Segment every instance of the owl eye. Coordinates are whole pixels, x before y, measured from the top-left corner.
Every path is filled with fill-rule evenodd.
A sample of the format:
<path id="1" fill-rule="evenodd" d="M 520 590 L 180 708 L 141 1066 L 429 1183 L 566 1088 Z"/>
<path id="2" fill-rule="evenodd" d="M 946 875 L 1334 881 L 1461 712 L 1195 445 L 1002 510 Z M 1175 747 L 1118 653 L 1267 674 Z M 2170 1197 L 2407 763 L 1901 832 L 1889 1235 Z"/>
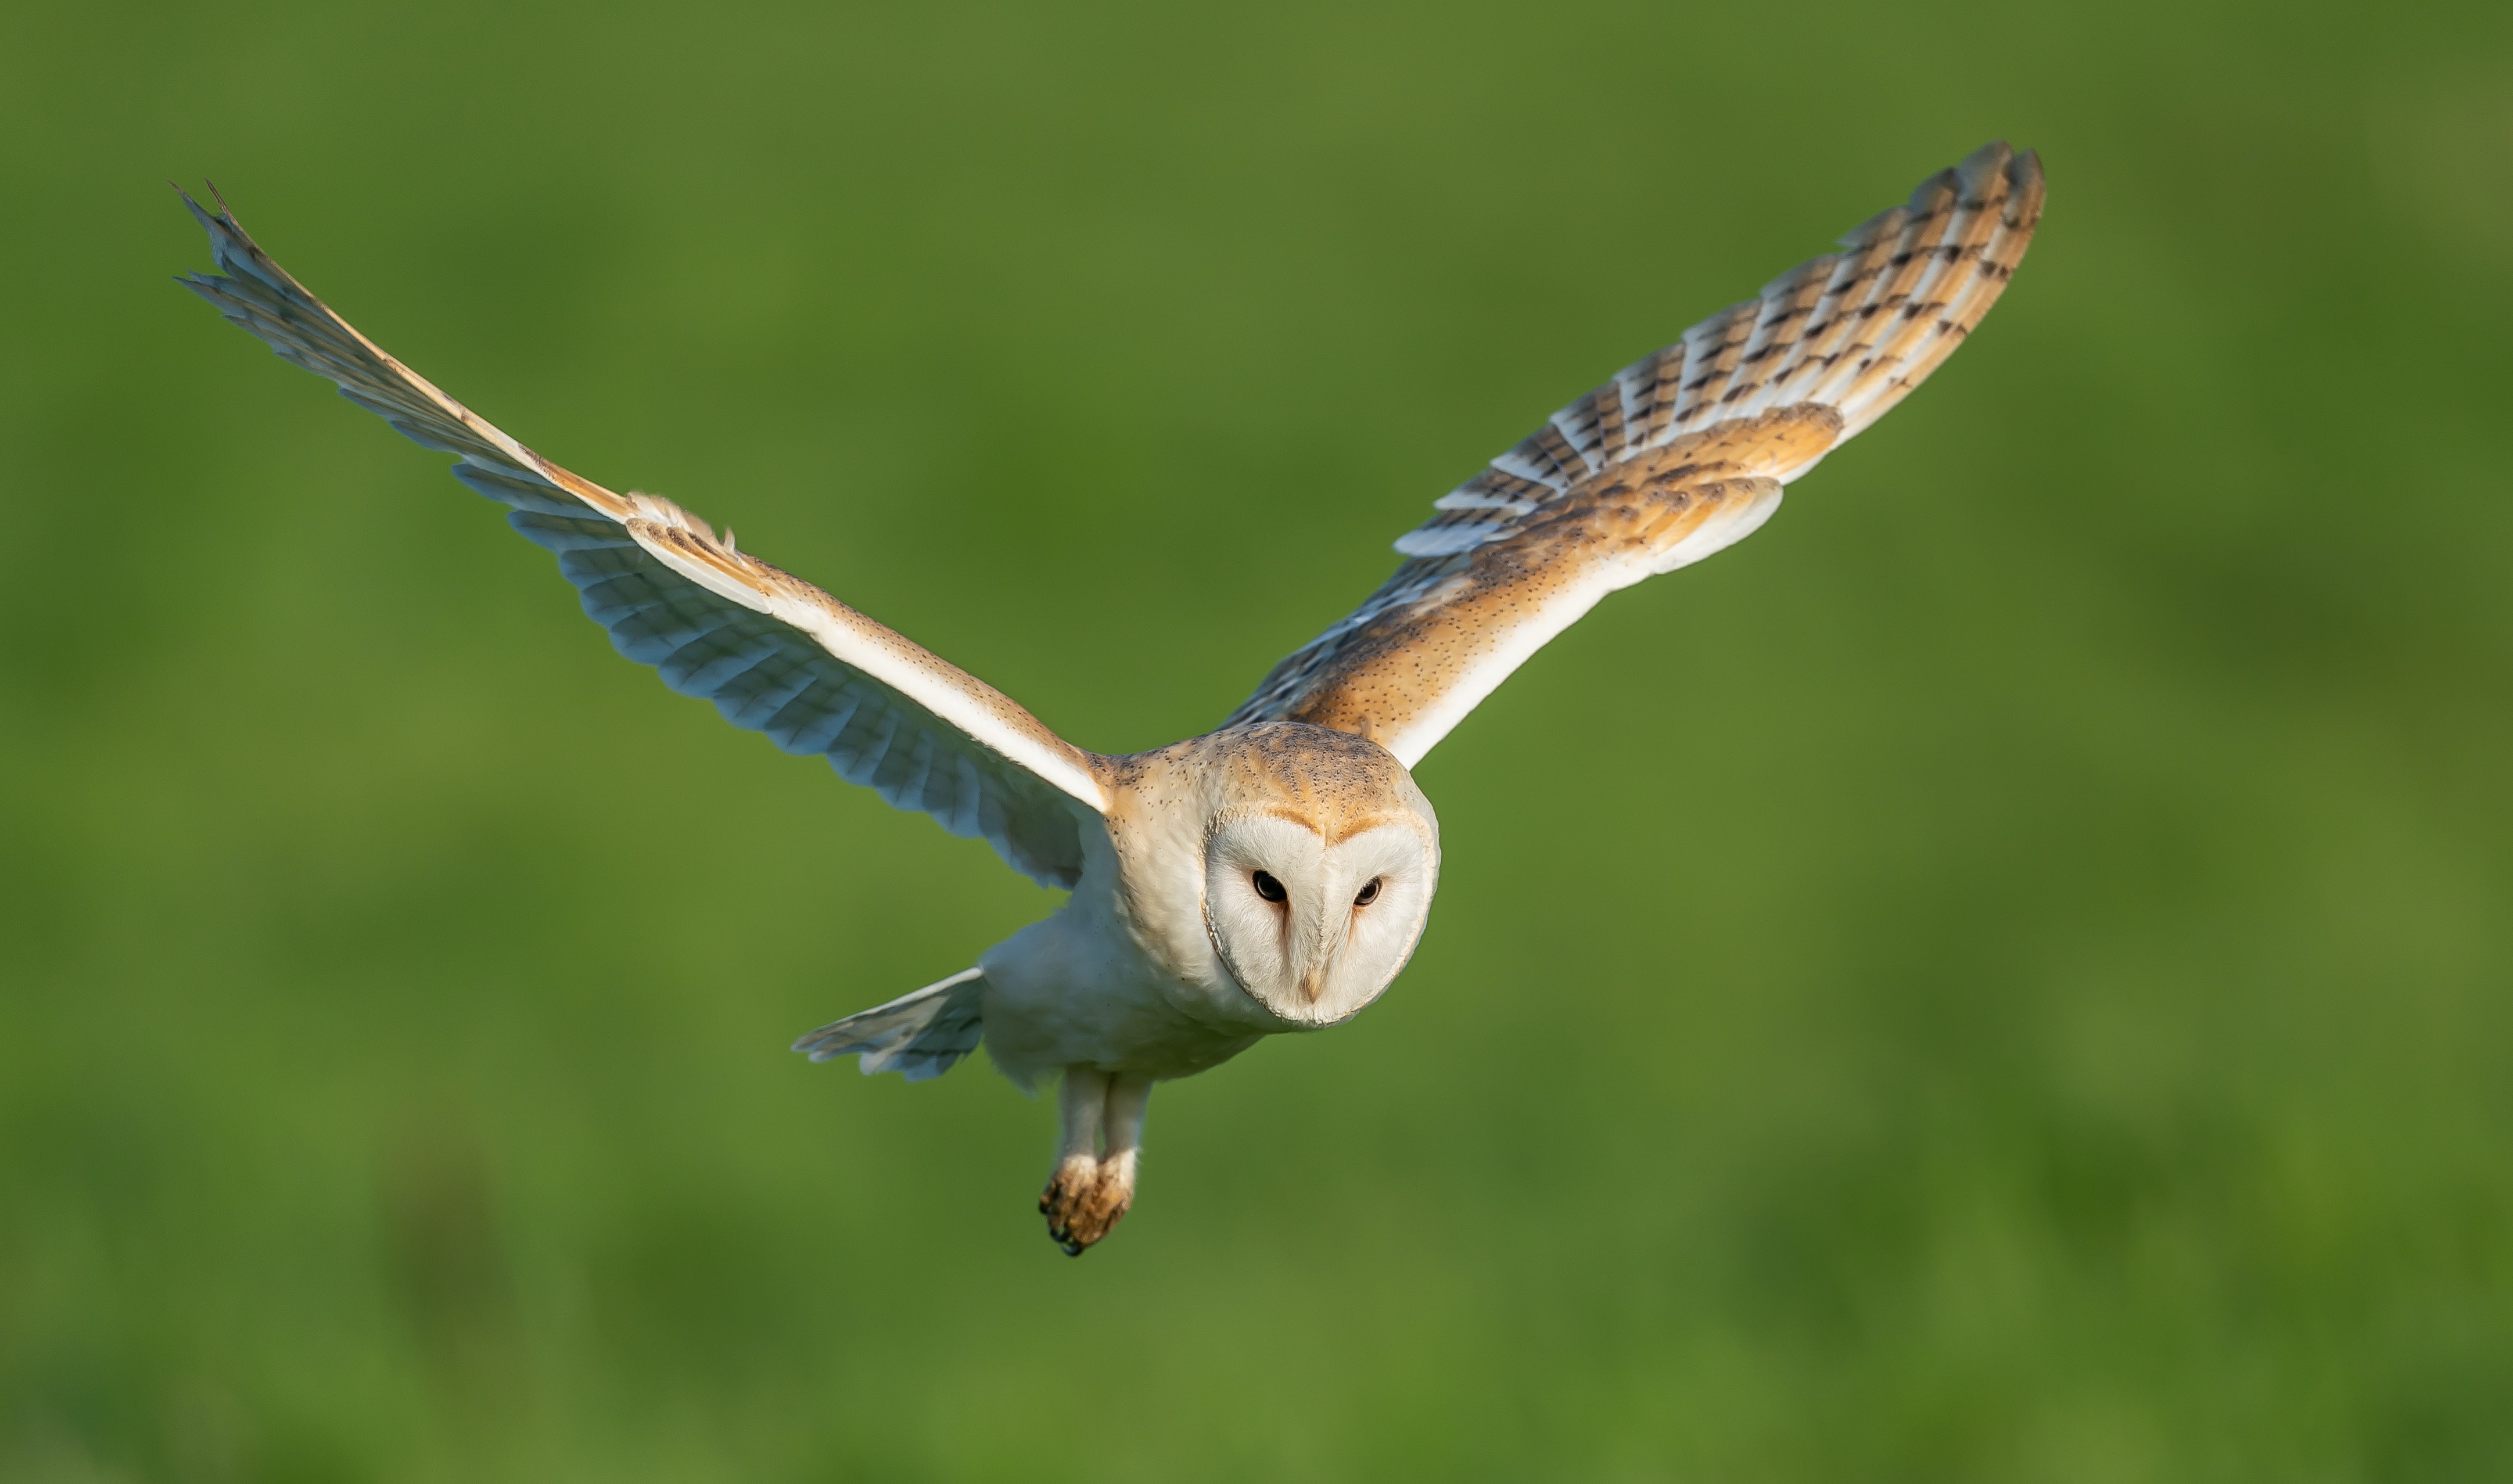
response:
<path id="1" fill-rule="evenodd" d="M 1381 881 L 1375 878 L 1363 887 L 1354 900 L 1354 905 L 1365 906 L 1374 902 L 1380 893 Z"/>
<path id="2" fill-rule="evenodd" d="M 1287 900 L 1287 892 L 1281 883 L 1267 871 L 1259 870 L 1253 874 L 1253 884 L 1258 896 L 1268 902 L 1281 902 Z"/>

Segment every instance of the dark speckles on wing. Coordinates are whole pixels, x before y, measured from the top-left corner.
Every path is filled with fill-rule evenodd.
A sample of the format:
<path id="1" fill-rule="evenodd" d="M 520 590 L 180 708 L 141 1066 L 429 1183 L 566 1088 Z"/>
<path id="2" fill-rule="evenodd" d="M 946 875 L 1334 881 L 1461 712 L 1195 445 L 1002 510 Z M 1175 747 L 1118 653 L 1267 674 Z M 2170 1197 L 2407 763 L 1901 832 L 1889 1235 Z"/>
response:
<path id="1" fill-rule="evenodd" d="M 1567 408 L 1435 503 L 1436 513 L 1398 544 L 1410 559 L 1356 611 L 1276 666 L 1230 723 L 1292 717 L 1385 738 L 1456 685 L 1520 624 L 1538 621 L 1565 594 L 1584 591 L 1595 563 L 1629 560 L 1736 500 L 1775 498 L 1775 489 L 1888 410 L 1949 355 L 1994 302 L 2030 242 L 2044 195 L 2037 158 L 1994 144 L 1922 182 L 1906 204 L 1877 215 L 1842 238 L 1841 249 L 1775 277 L 1756 299 L 1722 309 Z"/>

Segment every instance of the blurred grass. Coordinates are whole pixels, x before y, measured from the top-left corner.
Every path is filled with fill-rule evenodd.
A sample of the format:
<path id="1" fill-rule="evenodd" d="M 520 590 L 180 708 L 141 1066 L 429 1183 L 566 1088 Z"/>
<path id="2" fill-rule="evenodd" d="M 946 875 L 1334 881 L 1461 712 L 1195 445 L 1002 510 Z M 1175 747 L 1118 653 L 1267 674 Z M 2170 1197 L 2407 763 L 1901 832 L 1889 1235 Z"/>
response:
<path id="1" fill-rule="evenodd" d="M 2513 385 L 2513 15 L 2494 5 L 1810 8 L 715 9 L 444 6 L 0 10 L 12 330 L 0 342 L 11 580 L 1 586 L 0 1475 L 50 1480 L 988 1479 L 2462 1480 L 2513 1472 L 2513 936 L 2504 402 Z M 616 659 L 535 551 L 419 452 L 263 353 L 164 280 L 207 254 L 159 180 L 213 175 L 273 253 L 381 342 L 529 441 L 601 480 L 666 492 L 1109 751 L 1199 732 L 1392 564 L 1385 542 L 1544 413 L 1997 136 L 2044 149 L 2053 208 L 2014 291 L 1932 386 L 1806 483 L 1772 529 L 1712 564 L 1616 599 L 1545 652 L 1422 766 L 1448 843 L 1432 935 L 1388 1000 L 1336 1035 L 1274 1044 L 1157 1098 L 1146 1202 L 1104 1252 L 1068 1263 L 1030 1211 L 1053 1117 L 978 1067 L 917 1089 L 801 1063 L 791 1034 L 945 973 L 1050 905 L 988 856 L 741 735 Z"/>

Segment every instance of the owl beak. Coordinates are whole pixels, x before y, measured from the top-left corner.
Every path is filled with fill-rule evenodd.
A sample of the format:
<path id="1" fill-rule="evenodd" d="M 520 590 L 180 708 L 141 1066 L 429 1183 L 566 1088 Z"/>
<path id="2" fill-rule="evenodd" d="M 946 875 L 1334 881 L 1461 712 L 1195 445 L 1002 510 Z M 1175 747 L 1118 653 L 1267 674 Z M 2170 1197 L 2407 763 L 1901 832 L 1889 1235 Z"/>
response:
<path id="1" fill-rule="evenodd" d="M 1300 988 L 1307 1002 L 1312 1005 L 1316 1004 L 1323 990 L 1324 965 L 1319 965 L 1309 969 L 1300 979 Z"/>

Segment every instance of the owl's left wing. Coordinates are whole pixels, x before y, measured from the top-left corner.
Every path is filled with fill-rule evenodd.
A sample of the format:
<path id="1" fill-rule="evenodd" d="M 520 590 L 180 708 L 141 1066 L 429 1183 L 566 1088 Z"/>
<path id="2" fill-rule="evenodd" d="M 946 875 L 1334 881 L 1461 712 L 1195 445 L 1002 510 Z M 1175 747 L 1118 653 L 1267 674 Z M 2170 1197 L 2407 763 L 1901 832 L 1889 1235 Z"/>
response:
<path id="1" fill-rule="evenodd" d="M 1520 664 L 1612 591 L 1704 558 L 1751 534 L 1778 507 L 1782 487 L 1896 404 L 1961 343 L 2000 295 L 2032 237 L 2045 197 L 2038 158 L 1996 142 L 1921 183 L 1906 205 L 1878 215 L 1840 240 L 1843 250 L 1804 263 L 1557 413 L 1536 432 L 1435 503 L 1440 513 L 1394 543 L 1409 560 L 1356 611 L 1280 663 L 1226 724 L 1295 719 L 1370 737 L 1411 768 Z"/>
<path id="2" fill-rule="evenodd" d="M 1043 885 L 1072 889 L 1084 868 L 1085 837 L 1108 807 L 1094 756 L 1068 743 L 1008 697 L 813 585 L 752 556 L 669 501 L 634 492 L 622 496 L 558 465 L 486 421 L 361 336 L 265 255 L 223 206 L 211 213 L 185 195 L 223 273 L 179 279 L 286 359 L 336 383 L 343 395 L 424 447 L 459 456 L 453 472 L 472 490 L 509 507 L 508 524 L 550 552 L 621 655 L 656 667 L 672 690 L 708 700 L 735 725 L 764 733 L 785 751 L 824 757 L 846 781 L 868 786 L 896 808 L 928 814 L 955 835 L 984 837 L 1010 864 Z"/>

